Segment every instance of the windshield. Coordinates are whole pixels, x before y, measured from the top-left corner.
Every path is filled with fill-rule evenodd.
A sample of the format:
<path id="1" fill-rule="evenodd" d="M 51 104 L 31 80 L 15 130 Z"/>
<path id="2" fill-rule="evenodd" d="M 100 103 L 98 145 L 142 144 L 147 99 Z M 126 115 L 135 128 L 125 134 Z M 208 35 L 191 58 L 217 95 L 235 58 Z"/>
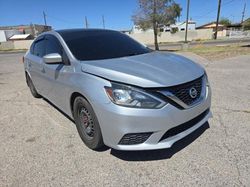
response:
<path id="1" fill-rule="evenodd" d="M 117 31 L 103 30 L 92 29 L 88 30 L 80 29 L 75 30 L 71 30 L 57 31 L 62 36 L 75 58 L 82 61 L 87 60 L 95 60 L 115 58 L 123 57 L 142 54 L 150 52 L 151 50 L 127 36 L 126 34 L 121 33 Z"/>

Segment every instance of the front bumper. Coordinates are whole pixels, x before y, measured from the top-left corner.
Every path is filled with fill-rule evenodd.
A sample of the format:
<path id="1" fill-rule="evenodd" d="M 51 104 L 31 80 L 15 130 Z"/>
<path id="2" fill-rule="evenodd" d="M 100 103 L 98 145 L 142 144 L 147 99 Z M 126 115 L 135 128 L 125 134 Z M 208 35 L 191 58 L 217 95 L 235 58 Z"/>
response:
<path id="1" fill-rule="evenodd" d="M 206 95 L 202 101 L 198 104 L 191 108 L 182 110 L 177 108 L 173 105 L 169 104 L 160 109 L 139 109 L 123 107 L 116 105 L 112 103 L 100 105 L 101 104 L 96 104 L 94 108 L 99 121 L 103 137 L 104 143 L 108 146 L 118 150 L 148 150 L 168 148 L 172 146 L 175 142 L 183 138 L 197 129 L 205 123 L 212 115 L 209 110 L 211 103 L 211 91 L 209 85 L 206 88 Z M 169 137 L 162 139 L 162 138 L 166 132 L 186 122 L 190 121 L 201 114 L 208 109 L 208 111 L 199 121 L 194 124 L 189 128 L 184 130 L 179 133 Z M 123 137 L 128 134 L 133 134 L 135 133 L 150 133 L 149 137 L 142 143 L 129 145 L 125 145 L 120 143 Z"/>

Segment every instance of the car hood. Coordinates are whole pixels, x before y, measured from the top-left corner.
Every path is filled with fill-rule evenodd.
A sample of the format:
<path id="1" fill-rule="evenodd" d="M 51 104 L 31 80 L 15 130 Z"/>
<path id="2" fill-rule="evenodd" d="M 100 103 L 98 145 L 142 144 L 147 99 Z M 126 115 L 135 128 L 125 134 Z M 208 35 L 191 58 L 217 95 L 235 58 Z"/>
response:
<path id="1" fill-rule="evenodd" d="M 134 85 L 142 87 L 166 87 L 184 83 L 196 79 L 204 74 L 204 70 L 201 66 L 186 58 L 182 56 L 171 53 L 152 52 L 144 54 L 126 57 L 110 59 L 100 60 L 86 61 L 82 61 L 82 71 L 88 73 L 113 81 Z"/>

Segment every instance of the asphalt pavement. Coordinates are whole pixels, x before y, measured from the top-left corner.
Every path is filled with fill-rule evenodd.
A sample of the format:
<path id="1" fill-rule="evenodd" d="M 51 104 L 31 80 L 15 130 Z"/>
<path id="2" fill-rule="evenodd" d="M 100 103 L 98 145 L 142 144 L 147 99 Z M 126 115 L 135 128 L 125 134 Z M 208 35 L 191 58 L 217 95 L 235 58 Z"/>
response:
<path id="1" fill-rule="evenodd" d="M 133 186 L 250 186 L 250 81 L 250 55 L 241 56 L 212 62 L 190 53 L 182 54 L 195 60 L 206 68 L 213 92 L 212 105 L 213 118 L 201 128 L 177 143 L 170 149 L 151 151 L 142 151 L 130 152 L 118 151 L 107 148 L 99 152 L 88 149 L 82 142 L 72 121 L 67 118 L 44 99 L 34 99 L 25 83 L 21 53 L 17 54 L 0 54 L 0 177 L 0 186 Z"/>

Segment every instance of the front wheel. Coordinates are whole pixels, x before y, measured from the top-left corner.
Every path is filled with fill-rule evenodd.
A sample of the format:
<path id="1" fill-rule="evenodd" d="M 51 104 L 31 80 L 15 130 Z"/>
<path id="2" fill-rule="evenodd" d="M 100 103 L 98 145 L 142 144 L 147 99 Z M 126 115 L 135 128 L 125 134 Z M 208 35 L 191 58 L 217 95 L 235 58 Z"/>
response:
<path id="1" fill-rule="evenodd" d="M 91 149 L 96 150 L 97 150 L 103 147 L 104 145 L 100 127 L 96 116 L 91 106 L 84 98 L 79 96 L 74 101 L 73 109 L 73 113 L 77 129 L 80 136 L 85 145 Z"/>

